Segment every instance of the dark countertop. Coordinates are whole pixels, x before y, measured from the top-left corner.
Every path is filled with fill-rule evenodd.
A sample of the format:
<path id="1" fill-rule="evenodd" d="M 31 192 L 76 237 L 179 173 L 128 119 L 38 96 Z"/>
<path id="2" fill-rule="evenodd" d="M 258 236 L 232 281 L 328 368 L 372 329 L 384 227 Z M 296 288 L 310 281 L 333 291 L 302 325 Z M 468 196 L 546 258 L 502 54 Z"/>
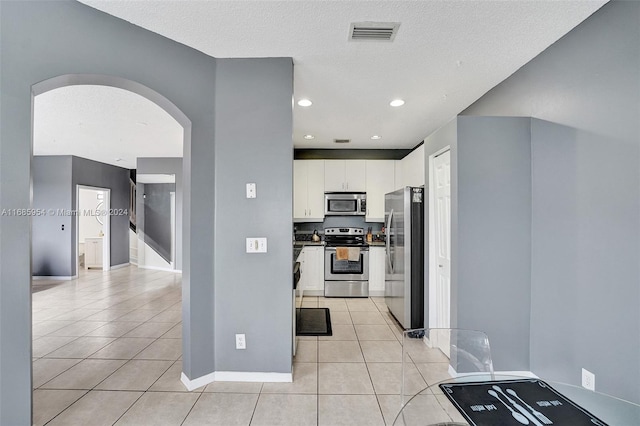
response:
<path id="1" fill-rule="evenodd" d="M 309 241 L 296 241 L 292 243 L 294 247 L 314 246 L 325 246 L 324 241 L 317 242 Z"/>
<path id="2" fill-rule="evenodd" d="M 385 247 L 386 245 L 386 243 L 382 241 L 374 241 L 372 242 L 368 242 L 369 246 L 376 247 Z"/>

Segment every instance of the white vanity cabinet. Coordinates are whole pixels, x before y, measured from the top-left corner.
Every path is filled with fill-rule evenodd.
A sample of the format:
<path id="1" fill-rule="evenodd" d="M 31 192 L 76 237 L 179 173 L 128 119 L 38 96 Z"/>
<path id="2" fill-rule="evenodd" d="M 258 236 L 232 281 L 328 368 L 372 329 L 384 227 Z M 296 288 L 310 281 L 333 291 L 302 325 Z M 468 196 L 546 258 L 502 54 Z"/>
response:
<path id="1" fill-rule="evenodd" d="M 84 263 L 85 261 L 85 269 L 94 268 L 103 268 L 103 238 L 99 237 L 94 238 L 85 238 L 84 244 L 85 256 Z"/>

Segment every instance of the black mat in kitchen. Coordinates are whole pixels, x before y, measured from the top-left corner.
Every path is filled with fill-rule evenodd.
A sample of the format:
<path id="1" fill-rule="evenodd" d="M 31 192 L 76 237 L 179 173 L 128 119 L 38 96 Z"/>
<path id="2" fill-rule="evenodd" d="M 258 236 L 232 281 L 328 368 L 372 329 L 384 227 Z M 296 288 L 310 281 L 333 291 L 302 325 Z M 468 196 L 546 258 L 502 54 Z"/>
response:
<path id="1" fill-rule="evenodd" d="M 562 426 L 607 426 L 606 424 L 581 407 L 562 395 L 542 380 L 536 379 L 521 379 L 517 380 L 502 380 L 479 382 L 451 383 L 441 384 L 440 388 L 471 426 L 524 425 L 543 426 L 547 425 Z"/>
<path id="2" fill-rule="evenodd" d="M 297 323 L 296 334 L 299 336 L 331 336 L 332 332 L 330 314 L 329 308 L 297 308 Z"/>

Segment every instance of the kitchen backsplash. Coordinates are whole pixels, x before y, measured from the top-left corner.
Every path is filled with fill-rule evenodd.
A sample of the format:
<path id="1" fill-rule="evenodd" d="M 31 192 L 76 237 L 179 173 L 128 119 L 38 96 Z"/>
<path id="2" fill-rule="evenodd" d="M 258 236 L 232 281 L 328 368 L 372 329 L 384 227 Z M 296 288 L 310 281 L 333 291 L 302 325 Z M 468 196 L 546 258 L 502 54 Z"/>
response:
<path id="1" fill-rule="evenodd" d="M 365 221 L 364 217 L 352 216 L 330 216 L 325 218 L 324 222 L 309 222 L 295 223 L 293 224 L 295 233 L 311 233 L 316 229 L 320 235 L 324 233 L 324 228 L 333 227 L 355 227 L 364 228 L 365 232 L 370 226 L 373 234 L 380 232 L 385 223 L 369 222 Z"/>

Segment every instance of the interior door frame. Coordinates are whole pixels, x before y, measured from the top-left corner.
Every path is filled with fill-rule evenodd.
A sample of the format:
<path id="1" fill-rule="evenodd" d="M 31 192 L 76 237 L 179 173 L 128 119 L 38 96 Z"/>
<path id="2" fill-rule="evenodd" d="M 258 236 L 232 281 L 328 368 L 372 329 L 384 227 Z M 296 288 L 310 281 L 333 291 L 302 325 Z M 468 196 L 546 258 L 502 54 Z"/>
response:
<path id="1" fill-rule="evenodd" d="M 435 162 L 435 158 L 452 149 L 449 145 L 428 156 L 429 190 L 428 229 L 429 233 L 428 244 L 429 260 L 428 288 L 429 302 L 429 311 L 428 320 L 429 328 L 436 328 L 438 325 L 438 316 L 436 298 L 436 269 L 437 271 L 435 231 L 436 230 L 435 215 L 435 203 L 436 199 L 435 188 L 436 171 L 434 166 Z"/>
<path id="2" fill-rule="evenodd" d="M 75 275 L 78 276 L 79 272 L 79 218 L 82 213 L 80 210 L 80 190 L 83 189 L 88 190 L 101 191 L 104 193 L 103 202 L 103 209 L 105 213 L 103 217 L 103 271 L 110 271 L 110 249 L 111 245 L 110 240 L 111 233 L 110 226 L 110 214 L 111 210 L 110 206 L 111 192 L 109 188 L 98 187 L 78 184 L 76 186 L 75 220 L 76 242 L 75 240 L 76 250 L 76 255 L 74 260 L 75 268 Z"/>

